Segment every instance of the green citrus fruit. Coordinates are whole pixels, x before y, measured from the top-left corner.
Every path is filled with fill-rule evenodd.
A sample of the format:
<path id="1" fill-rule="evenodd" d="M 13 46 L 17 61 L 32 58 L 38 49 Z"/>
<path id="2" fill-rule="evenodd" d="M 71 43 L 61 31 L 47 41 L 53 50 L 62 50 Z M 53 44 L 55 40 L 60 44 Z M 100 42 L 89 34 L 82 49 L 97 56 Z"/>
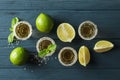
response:
<path id="1" fill-rule="evenodd" d="M 36 20 L 36 25 L 37 29 L 41 32 L 49 33 L 52 29 L 54 25 L 54 23 L 52 19 L 49 15 L 43 13 L 39 14 L 39 15 Z"/>
<path id="2" fill-rule="evenodd" d="M 75 31 L 73 27 L 71 27 L 73 26 L 68 23 L 62 23 L 58 26 L 57 31 L 57 35 L 60 40 L 64 42 L 72 42 L 72 41 L 75 37 Z"/>
<path id="3" fill-rule="evenodd" d="M 29 57 L 29 56 L 26 49 L 22 47 L 18 47 L 14 49 L 13 49 L 10 55 L 10 60 L 14 65 L 18 65 L 18 66 L 22 65 L 26 63 Z"/>

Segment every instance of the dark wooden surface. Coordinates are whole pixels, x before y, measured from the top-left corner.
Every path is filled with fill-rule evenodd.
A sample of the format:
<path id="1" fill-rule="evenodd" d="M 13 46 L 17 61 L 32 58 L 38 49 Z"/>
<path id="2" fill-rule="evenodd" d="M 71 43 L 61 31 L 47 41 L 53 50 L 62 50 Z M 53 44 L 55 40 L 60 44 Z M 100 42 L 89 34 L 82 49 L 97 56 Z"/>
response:
<path id="1" fill-rule="evenodd" d="M 120 0 L 1 0 L 0 3 L 0 80 L 120 80 L 120 27 Z M 49 58 L 49 60 L 46 64 L 42 64 L 41 66 L 30 64 L 24 66 L 20 66 L 20 67 L 12 65 L 9 60 L 9 56 L 12 49 L 18 46 L 22 46 L 35 53 L 36 53 L 36 47 L 35 49 L 36 42 L 39 38 L 44 36 L 48 36 L 54 39 L 58 45 L 57 50 L 53 56 Z M 60 64 L 57 58 L 58 53 L 61 48 L 65 46 L 70 46 L 74 48 L 78 51 L 79 47 L 83 45 L 85 45 L 90 49 L 91 55 L 91 59 L 90 63 L 87 67 L 83 67 L 77 62 L 74 66 L 70 67 L 65 67 Z M 30 22 L 32 25 L 34 30 L 34 34 L 33 35 L 29 40 L 20 42 L 19 45 L 15 44 L 12 46 L 8 46 L 7 39 L 8 34 L 9 36 L 9 28 L 11 24 L 11 19 L 16 16 L 18 17 L 22 20 L 25 20 Z M 90 20 L 94 22 L 98 25 L 99 31 L 98 35 L 97 36 L 94 40 L 89 41 L 85 41 L 79 38 L 77 30 L 79 25 L 79 24 L 86 20 Z M 55 22 L 55 24 L 54 28 L 50 34 L 42 34 L 36 31 L 35 22 L 37 15 L 42 12 L 43 12 L 52 16 Z M 72 43 L 64 43 L 62 42 L 57 38 L 56 31 L 57 26 L 63 22 L 67 22 L 73 25 L 76 31 L 76 36 Z M 104 54 L 95 53 L 93 50 L 94 44 L 98 41 L 103 39 L 108 40 L 114 43 L 115 47 L 110 51 Z"/>

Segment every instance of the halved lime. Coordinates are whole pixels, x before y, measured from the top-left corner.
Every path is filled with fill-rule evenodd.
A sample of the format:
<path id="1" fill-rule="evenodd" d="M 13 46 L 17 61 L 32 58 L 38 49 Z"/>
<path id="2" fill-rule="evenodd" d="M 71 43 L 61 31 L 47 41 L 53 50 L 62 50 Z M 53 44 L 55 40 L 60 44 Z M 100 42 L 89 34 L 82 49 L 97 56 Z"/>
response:
<path id="1" fill-rule="evenodd" d="M 64 42 L 71 42 L 75 37 L 75 31 L 73 27 L 71 27 L 73 26 L 68 23 L 62 23 L 58 26 L 57 31 L 57 35 L 60 40 Z"/>

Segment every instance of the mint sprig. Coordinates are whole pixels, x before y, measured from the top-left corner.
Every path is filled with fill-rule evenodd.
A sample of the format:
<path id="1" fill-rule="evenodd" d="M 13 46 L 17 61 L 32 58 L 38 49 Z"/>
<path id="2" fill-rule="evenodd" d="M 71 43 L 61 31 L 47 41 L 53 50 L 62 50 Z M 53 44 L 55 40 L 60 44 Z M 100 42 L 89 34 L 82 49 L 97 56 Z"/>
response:
<path id="1" fill-rule="evenodd" d="M 8 43 L 12 43 L 14 41 L 14 37 L 13 30 L 14 26 L 18 21 L 19 23 L 19 19 L 16 17 L 14 17 L 13 19 L 12 17 L 11 26 L 9 29 L 11 32 L 8 37 Z"/>
<path id="2" fill-rule="evenodd" d="M 46 48 L 48 49 L 44 49 L 38 52 L 38 56 L 42 58 L 44 57 L 51 52 L 54 52 L 55 51 L 57 46 L 55 45 L 57 44 L 51 44 Z"/>
<path id="3" fill-rule="evenodd" d="M 9 34 L 8 38 L 8 42 L 11 43 L 14 41 L 14 36 L 13 32 Z"/>

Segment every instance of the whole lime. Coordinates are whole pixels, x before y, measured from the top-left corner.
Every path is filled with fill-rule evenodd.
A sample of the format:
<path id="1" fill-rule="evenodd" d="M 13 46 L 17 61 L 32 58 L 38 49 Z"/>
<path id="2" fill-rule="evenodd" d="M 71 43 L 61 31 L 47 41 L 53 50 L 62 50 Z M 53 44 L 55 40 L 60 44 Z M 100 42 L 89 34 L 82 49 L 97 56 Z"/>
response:
<path id="1" fill-rule="evenodd" d="M 22 47 L 18 47 L 14 49 L 13 49 L 10 55 L 10 61 L 15 65 L 19 65 L 17 66 L 24 65 L 26 63 L 29 57 L 29 56 L 26 49 Z"/>
<path id="2" fill-rule="evenodd" d="M 36 20 L 36 25 L 37 29 L 41 32 L 49 33 L 52 29 L 54 25 L 53 19 L 51 18 L 52 17 L 46 14 L 42 13 L 40 14 L 39 14 Z"/>

